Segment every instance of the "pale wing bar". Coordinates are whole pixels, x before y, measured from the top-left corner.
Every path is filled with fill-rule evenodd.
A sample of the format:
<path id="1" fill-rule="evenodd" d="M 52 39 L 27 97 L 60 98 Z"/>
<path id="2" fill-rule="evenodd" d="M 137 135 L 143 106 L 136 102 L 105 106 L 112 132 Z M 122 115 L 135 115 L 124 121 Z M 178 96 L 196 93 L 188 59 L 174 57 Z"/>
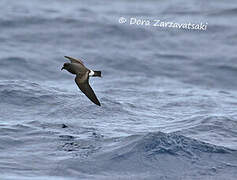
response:
<path id="1" fill-rule="evenodd" d="M 84 67 L 84 64 L 82 60 L 73 58 L 68 56 L 63 56 L 66 58 L 70 60 L 72 64 L 73 63 L 78 63 L 83 65 Z"/>

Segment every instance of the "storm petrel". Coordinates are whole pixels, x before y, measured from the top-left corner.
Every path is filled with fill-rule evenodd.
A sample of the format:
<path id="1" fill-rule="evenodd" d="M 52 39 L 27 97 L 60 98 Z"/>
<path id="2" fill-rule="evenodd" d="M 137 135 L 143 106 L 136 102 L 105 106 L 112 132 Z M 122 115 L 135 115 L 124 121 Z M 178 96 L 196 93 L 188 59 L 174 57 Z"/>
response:
<path id="1" fill-rule="evenodd" d="M 65 56 L 64 57 L 70 60 L 70 63 L 64 63 L 63 68 L 62 66 L 61 70 L 65 69 L 69 72 L 76 75 L 75 81 L 81 91 L 94 103 L 99 106 L 101 106 L 101 105 L 95 94 L 93 90 L 89 84 L 89 77 L 94 77 L 96 76 L 101 77 L 101 71 L 95 71 L 88 69 L 80 59 L 76 59 L 71 57 Z"/>

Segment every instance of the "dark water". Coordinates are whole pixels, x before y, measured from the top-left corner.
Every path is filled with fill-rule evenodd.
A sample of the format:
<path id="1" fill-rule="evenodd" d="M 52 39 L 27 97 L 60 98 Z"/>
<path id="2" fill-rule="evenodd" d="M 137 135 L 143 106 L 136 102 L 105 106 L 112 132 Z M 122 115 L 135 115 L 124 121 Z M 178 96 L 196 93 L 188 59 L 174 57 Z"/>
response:
<path id="1" fill-rule="evenodd" d="M 236 23 L 237 5 L 235 1 L 222 2 L 212 1 L 120 1 L 67 1 L 57 0 L 29 1 L 25 0 L 17 1 L 2 0 L 0 15 L 0 125 L 0 179 L 8 180 L 43 179 L 172 179 L 218 179 L 235 180 L 237 176 L 237 57 L 236 52 L 237 38 Z M 102 71 L 103 78 L 91 78 L 90 82 L 103 106 L 98 107 L 90 102 L 78 89 L 71 74 L 60 70 L 65 60 L 64 55 L 82 58 L 89 68 Z M 206 31 L 129 25 L 117 22 L 120 17 L 129 18 L 133 17 L 154 20 L 171 21 L 179 23 L 208 23 Z"/>

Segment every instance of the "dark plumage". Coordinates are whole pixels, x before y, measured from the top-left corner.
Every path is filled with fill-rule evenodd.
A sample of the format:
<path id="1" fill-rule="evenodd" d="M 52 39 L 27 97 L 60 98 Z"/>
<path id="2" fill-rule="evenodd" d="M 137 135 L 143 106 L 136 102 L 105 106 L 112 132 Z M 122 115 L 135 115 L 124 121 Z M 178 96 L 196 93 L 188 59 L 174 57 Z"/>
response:
<path id="1" fill-rule="evenodd" d="M 67 58 L 72 62 L 68 63 L 64 63 L 64 64 L 61 70 L 65 69 L 71 73 L 76 75 L 75 81 L 79 88 L 91 101 L 97 105 L 101 106 L 101 105 L 94 92 L 92 88 L 90 87 L 89 82 L 89 76 L 96 76 L 101 77 L 101 71 L 96 71 L 90 70 L 84 66 L 83 62 L 79 59 L 75 59 L 71 57 L 65 56 L 65 58 Z"/>

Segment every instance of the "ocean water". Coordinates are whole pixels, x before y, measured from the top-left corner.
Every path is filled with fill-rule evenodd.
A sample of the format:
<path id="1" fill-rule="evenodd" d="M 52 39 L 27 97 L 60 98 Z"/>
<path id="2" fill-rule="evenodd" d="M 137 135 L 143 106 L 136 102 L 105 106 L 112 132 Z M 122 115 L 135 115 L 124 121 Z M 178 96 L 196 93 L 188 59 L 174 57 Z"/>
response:
<path id="1" fill-rule="evenodd" d="M 236 1 L 221 2 L 217 1 L 138 1 L 83 1 L 69 0 L 15 1 L 1 0 L 0 23 L 0 164 L 0 180 L 55 180 L 98 179 L 175 180 L 233 180 L 237 179 L 237 57 L 236 53 L 237 37 L 236 25 L 237 5 Z M 80 92 L 74 81 L 74 76 L 65 71 L 59 71 L 66 61 L 65 55 L 83 59 L 86 66 L 92 69 L 102 71 L 102 78 L 90 78 L 90 83 L 102 105 L 99 107 L 90 102 L 85 95 Z M 129 18 L 166 21 L 180 23 L 207 23 L 207 30 L 194 30 L 129 24 Z M 121 16 L 128 21 L 122 25 L 118 21 Z"/>

